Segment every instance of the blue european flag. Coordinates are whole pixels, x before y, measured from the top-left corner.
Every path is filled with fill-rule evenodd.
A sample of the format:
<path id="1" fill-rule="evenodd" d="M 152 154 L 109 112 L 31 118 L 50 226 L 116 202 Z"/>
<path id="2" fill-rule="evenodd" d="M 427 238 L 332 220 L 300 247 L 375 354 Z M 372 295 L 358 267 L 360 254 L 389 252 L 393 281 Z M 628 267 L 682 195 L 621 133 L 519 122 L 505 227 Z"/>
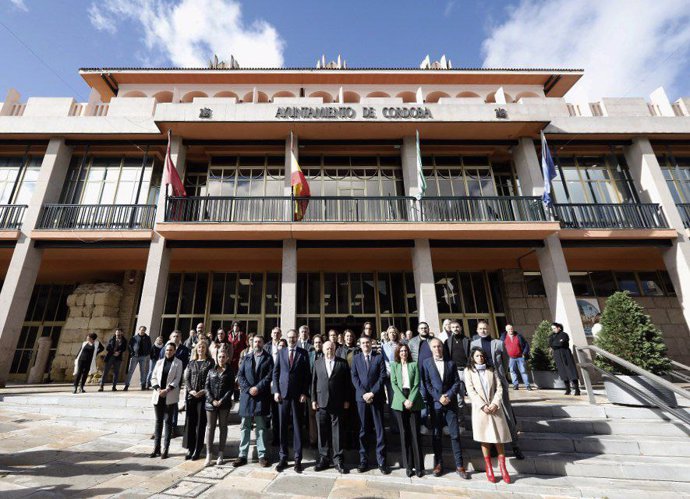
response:
<path id="1" fill-rule="evenodd" d="M 544 181 L 544 191 L 542 196 L 542 200 L 545 206 L 550 207 L 553 203 L 551 195 L 551 182 L 557 175 L 556 168 L 543 131 L 541 133 L 541 152 L 542 156 L 541 160 L 541 164 Z"/>

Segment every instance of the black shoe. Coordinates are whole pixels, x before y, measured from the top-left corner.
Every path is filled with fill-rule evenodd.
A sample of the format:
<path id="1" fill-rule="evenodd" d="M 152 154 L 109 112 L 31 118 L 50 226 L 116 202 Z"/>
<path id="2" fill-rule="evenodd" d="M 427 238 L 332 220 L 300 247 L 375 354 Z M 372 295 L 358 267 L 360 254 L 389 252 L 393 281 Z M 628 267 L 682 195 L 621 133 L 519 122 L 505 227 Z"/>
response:
<path id="1" fill-rule="evenodd" d="M 314 470 L 317 472 L 323 471 L 329 467 L 327 463 L 324 461 L 320 461 L 315 465 Z"/>
<path id="2" fill-rule="evenodd" d="M 77 393 L 77 388 L 76 387 L 74 388 L 72 393 L 75 394 Z"/>
<path id="3" fill-rule="evenodd" d="M 533 390 L 531 386 L 528 385 L 526 388 L 527 391 L 531 391 Z"/>
<path id="4" fill-rule="evenodd" d="M 124 385 L 123 390 L 124 391 L 128 391 L 129 385 Z"/>
<path id="5" fill-rule="evenodd" d="M 166 449 L 162 452 L 161 457 L 161 459 L 167 459 L 169 457 L 168 453 L 168 449 Z"/>
<path id="6" fill-rule="evenodd" d="M 571 393 L 571 391 L 570 386 L 567 386 L 566 391 L 565 390 L 564 395 L 570 395 Z"/>
<path id="7" fill-rule="evenodd" d="M 288 465 L 286 460 L 280 460 L 275 469 L 276 469 L 277 472 L 281 472 L 285 470 L 286 469 Z"/>
<path id="8" fill-rule="evenodd" d="M 118 391 L 116 387 L 114 385 L 112 388 L 112 391 Z"/>
<path id="9" fill-rule="evenodd" d="M 149 456 L 150 458 L 154 458 L 160 456 L 161 454 L 160 449 L 154 449 L 154 450 Z"/>
<path id="10" fill-rule="evenodd" d="M 102 392 L 104 391 L 104 387 L 102 386 L 100 386 L 98 390 L 98 392 Z"/>
<path id="11" fill-rule="evenodd" d="M 83 386 L 80 388 L 80 393 L 85 393 L 85 390 Z"/>
<path id="12" fill-rule="evenodd" d="M 414 471 L 411 469 L 406 469 L 406 475 L 408 478 L 413 476 L 414 475 Z"/>
<path id="13" fill-rule="evenodd" d="M 299 474 L 301 474 L 303 470 L 302 465 L 300 461 L 296 461 L 294 467 L 294 471 Z"/>
<path id="14" fill-rule="evenodd" d="M 368 465 L 365 463 L 360 463 L 358 467 L 357 466 L 357 470 L 359 473 L 363 473 L 367 471 L 368 471 Z"/>
<path id="15" fill-rule="evenodd" d="M 341 464 L 335 464 L 335 467 L 334 467 L 337 473 L 341 474 L 345 474 L 347 472 Z"/>
<path id="16" fill-rule="evenodd" d="M 141 386 L 141 391 L 146 391 L 147 389 L 147 387 L 145 386 Z"/>
<path id="17" fill-rule="evenodd" d="M 456 468 L 456 473 L 462 478 L 466 480 L 470 479 L 470 475 L 469 474 L 463 466 Z"/>
<path id="18" fill-rule="evenodd" d="M 574 391 L 573 395 L 576 396 L 580 396 L 581 394 L 581 392 L 579 388 L 578 388 Z"/>
<path id="19" fill-rule="evenodd" d="M 416 471 L 416 475 L 419 479 L 420 478 L 424 476 L 424 472 L 423 470 L 420 470 Z"/>
<path id="20" fill-rule="evenodd" d="M 390 474 L 390 469 L 386 466 L 384 465 L 380 465 L 378 468 L 381 473 L 381 474 L 386 475 Z"/>
<path id="21" fill-rule="evenodd" d="M 244 457 L 238 457 L 232 462 L 232 466 L 236 468 L 247 464 L 247 459 Z"/>
<path id="22" fill-rule="evenodd" d="M 191 460 L 192 458 L 192 453 L 187 453 L 185 456 L 185 460 Z"/>
<path id="23" fill-rule="evenodd" d="M 200 452 L 196 452 L 191 456 L 191 460 L 194 461 L 198 460 L 200 457 Z"/>
<path id="24" fill-rule="evenodd" d="M 513 445 L 512 448 L 514 457 L 519 460 L 523 460 L 526 458 L 525 457 L 521 450 L 517 445 Z"/>
<path id="25" fill-rule="evenodd" d="M 518 391 L 519 389 L 519 385 L 513 385 L 513 389 L 514 391 Z"/>

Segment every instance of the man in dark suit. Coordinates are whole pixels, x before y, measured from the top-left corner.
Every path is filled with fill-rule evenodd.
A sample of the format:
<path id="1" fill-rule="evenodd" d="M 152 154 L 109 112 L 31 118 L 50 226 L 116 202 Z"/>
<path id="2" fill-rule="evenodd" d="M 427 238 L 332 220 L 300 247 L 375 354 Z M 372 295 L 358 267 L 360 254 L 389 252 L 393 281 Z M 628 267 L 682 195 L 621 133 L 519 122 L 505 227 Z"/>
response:
<path id="1" fill-rule="evenodd" d="M 238 381 L 240 392 L 240 399 L 239 414 L 241 418 L 241 435 L 238 458 L 232 463 L 234 467 L 242 466 L 247 463 L 252 423 L 256 424 L 256 444 L 260 467 L 269 467 L 269 462 L 266 456 L 265 433 L 267 426 L 267 418 L 270 413 L 271 397 L 271 384 L 273 369 L 273 357 L 264 350 L 263 337 L 256 335 L 252 341 L 252 351 L 247 354 L 239 366 Z"/>
<path id="2" fill-rule="evenodd" d="M 314 349 L 312 341 L 310 337 L 310 330 L 308 325 L 303 325 L 299 327 L 298 338 L 297 346 L 309 352 Z"/>
<path id="3" fill-rule="evenodd" d="M 273 387 L 274 399 L 279 405 L 280 435 L 279 463 L 276 467 L 276 471 L 280 472 L 287 468 L 288 438 L 288 429 L 290 417 L 292 419 L 293 433 L 293 448 L 295 460 L 294 470 L 298 473 L 302 473 L 301 414 L 302 408 L 308 397 L 310 385 L 310 372 L 308 351 L 297 347 L 297 331 L 292 329 L 287 332 L 287 347 L 279 351 L 273 373 Z"/>
<path id="4" fill-rule="evenodd" d="M 355 397 L 355 393 L 351 386 L 350 380 L 350 407 L 345 411 L 344 422 L 344 435 L 345 449 L 349 450 L 353 448 L 358 438 L 359 430 L 359 419 Z M 345 329 L 343 336 L 343 344 L 336 349 L 336 356 L 346 360 L 350 369 L 352 368 L 353 357 L 361 351 L 357 345 L 355 336 L 353 331 L 349 329 Z"/>
<path id="5" fill-rule="evenodd" d="M 434 476 L 440 476 L 443 470 L 442 457 L 442 432 L 444 425 L 448 426 L 457 474 L 466 480 L 470 477 L 463 465 L 462 451 L 460 441 L 457 417 L 457 403 L 456 398 L 460 388 L 460 383 L 455 362 L 448 360 L 444 360 L 444 349 L 443 342 L 435 337 L 430 343 L 432 357 L 427 359 L 421 372 L 422 376 L 422 389 L 429 404 L 433 426 L 433 435 L 432 440 L 434 455 Z"/>
<path id="6" fill-rule="evenodd" d="M 277 362 L 277 355 L 279 350 L 278 345 L 282 336 L 281 328 L 276 326 L 271 329 L 270 338 L 264 345 L 264 349 L 272 358 L 274 366 Z M 271 402 L 271 410 L 269 419 L 272 431 L 272 446 L 279 446 L 279 416 L 278 405 L 273 399 Z"/>
<path id="7" fill-rule="evenodd" d="M 332 443 L 333 460 L 337 473 L 344 473 L 343 462 L 342 431 L 340 422 L 345 410 L 349 408 L 350 392 L 352 388 L 350 370 L 346 360 L 335 356 L 336 344 L 328 340 L 323 346 L 324 355 L 314 362 L 311 393 L 312 403 L 312 409 L 316 411 L 318 434 L 319 460 L 315 467 L 315 471 L 321 471 L 328 468 Z"/>
<path id="8" fill-rule="evenodd" d="M 356 354 L 353 358 L 351 376 L 355 391 L 355 395 L 360 423 L 359 441 L 360 447 L 360 463 L 357 469 L 360 473 L 367 471 L 368 463 L 366 439 L 367 431 L 367 414 L 373 421 L 376 434 L 376 455 L 379 469 L 383 475 L 390 473 L 385 463 L 386 457 L 385 442 L 383 422 L 383 409 L 385 400 L 384 389 L 386 370 L 383 356 L 372 351 L 371 339 L 364 335 L 360 340 L 361 353 Z"/>

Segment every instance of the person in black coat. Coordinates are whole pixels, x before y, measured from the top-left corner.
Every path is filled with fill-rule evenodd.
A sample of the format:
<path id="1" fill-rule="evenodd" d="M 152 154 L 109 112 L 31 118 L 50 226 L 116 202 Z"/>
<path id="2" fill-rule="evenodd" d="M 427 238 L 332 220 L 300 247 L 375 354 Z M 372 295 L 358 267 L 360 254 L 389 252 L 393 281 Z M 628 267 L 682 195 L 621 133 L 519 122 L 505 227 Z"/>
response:
<path id="1" fill-rule="evenodd" d="M 205 466 L 210 466 L 212 459 L 212 449 L 216 425 L 219 425 L 219 449 L 217 461 L 217 465 L 222 465 L 227 437 L 227 430 L 229 413 L 232 406 L 232 399 L 235 379 L 229 363 L 231 359 L 223 351 L 218 354 L 218 365 L 209 372 L 206 383 L 206 400 L 205 407 L 208 422 L 206 433 L 206 455 Z"/>
<path id="2" fill-rule="evenodd" d="M 569 335 L 563 331 L 563 325 L 555 322 L 551 325 L 552 333 L 548 339 L 549 345 L 552 350 L 553 356 L 559 376 L 566 385 L 565 395 L 571 394 L 571 382 L 574 389 L 574 395 L 580 395 L 578 376 L 575 360 L 569 345 Z"/>
<path id="3" fill-rule="evenodd" d="M 313 369 L 311 395 L 312 409 L 317 412 L 316 416 L 318 433 L 319 460 L 315 467 L 315 471 L 321 471 L 328 468 L 332 443 L 333 460 L 337 473 L 344 473 L 343 461 L 342 430 L 340 422 L 345 410 L 349 408 L 350 394 L 352 388 L 350 370 L 346 360 L 335 356 L 336 344 L 328 340 L 323 346 L 324 355 L 315 360 Z"/>
<path id="4" fill-rule="evenodd" d="M 249 450 L 252 422 L 256 425 L 256 444 L 260 467 L 268 467 L 270 464 L 266 456 L 265 432 L 268 428 L 267 419 L 271 412 L 271 385 L 274 365 L 272 356 L 264 350 L 263 337 L 256 335 L 252 341 L 252 351 L 248 352 L 239 365 L 238 380 L 240 392 L 240 401 L 239 414 L 241 418 L 241 435 L 238 458 L 232 463 L 235 468 L 246 464 Z"/>
<path id="5" fill-rule="evenodd" d="M 106 348 L 105 365 L 103 375 L 100 382 L 99 392 L 103 391 L 106 378 L 111 370 L 113 371 L 113 376 L 112 391 L 117 391 L 117 383 L 121 364 L 124 354 L 127 350 L 127 341 L 123 334 L 122 330 L 118 328 L 115 330 L 115 334 L 108 342 Z"/>
<path id="6" fill-rule="evenodd" d="M 386 453 L 383 420 L 383 409 L 385 401 L 384 386 L 387 375 L 383 356 L 372 351 L 371 339 L 364 335 L 360 339 L 361 353 L 356 354 L 353 358 L 351 372 L 352 383 L 356 392 L 355 396 L 360 424 L 359 441 L 360 464 L 357 469 L 360 473 L 368 471 L 367 441 L 367 414 L 373 422 L 376 435 L 376 455 L 379 469 L 382 474 L 389 474 L 386 464 Z"/>
<path id="7" fill-rule="evenodd" d="M 273 386 L 274 400 L 279 404 L 280 436 L 279 462 L 275 470 L 280 472 L 287 468 L 288 438 L 288 428 L 290 419 L 292 418 L 295 464 L 294 470 L 298 473 L 302 473 L 302 454 L 301 433 L 302 427 L 301 414 L 303 413 L 302 406 L 307 400 L 309 393 L 310 378 L 309 357 L 307 350 L 297 347 L 297 332 L 293 328 L 287 332 L 287 346 L 279 351 L 273 373 Z"/>
<path id="8" fill-rule="evenodd" d="M 197 460 L 203 447 L 207 421 L 205 408 L 206 394 L 205 388 L 208 375 L 215 365 L 208 352 L 208 345 L 205 340 L 200 340 L 195 346 L 192 355 L 192 359 L 184 372 L 184 382 L 186 389 L 186 403 L 187 417 L 185 423 L 185 437 L 182 445 L 188 449 L 185 459 Z"/>

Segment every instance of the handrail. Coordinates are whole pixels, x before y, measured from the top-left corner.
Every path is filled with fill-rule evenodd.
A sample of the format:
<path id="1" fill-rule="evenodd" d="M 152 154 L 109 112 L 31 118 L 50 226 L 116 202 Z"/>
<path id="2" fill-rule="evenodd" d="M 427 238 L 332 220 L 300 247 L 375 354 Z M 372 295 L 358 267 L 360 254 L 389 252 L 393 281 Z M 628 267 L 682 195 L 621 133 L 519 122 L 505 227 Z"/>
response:
<path id="1" fill-rule="evenodd" d="M 686 383 L 690 383 L 690 376 L 679 372 L 676 370 L 670 371 L 670 375 Z M 671 360 L 671 364 L 676 367 L 680 368 L 682 370 L 690 372 L 690 367 L 674 360 Z"/>
<path id="2" fill-rule="evenodd" d="M 690 392 L 678 387 L 672 383 L 621 358 L 601 348 L 591 345 L 576 348 L 578 357 L 590 403 L 594 405 L 596 402 L 592 388 L 590 369 L 594 370 L 615 384 L 622 387 L 648 402 L 670 413 L 690 427 L 690 415 L 686 411 L 673 408 L 651 393 L 646 393 L 618 378 L 606 371 L 596 366 L 586 357 L 585 350 L 601 356 L 627 370 L 635 373 L 674 393 L 690 400 Z"/>

